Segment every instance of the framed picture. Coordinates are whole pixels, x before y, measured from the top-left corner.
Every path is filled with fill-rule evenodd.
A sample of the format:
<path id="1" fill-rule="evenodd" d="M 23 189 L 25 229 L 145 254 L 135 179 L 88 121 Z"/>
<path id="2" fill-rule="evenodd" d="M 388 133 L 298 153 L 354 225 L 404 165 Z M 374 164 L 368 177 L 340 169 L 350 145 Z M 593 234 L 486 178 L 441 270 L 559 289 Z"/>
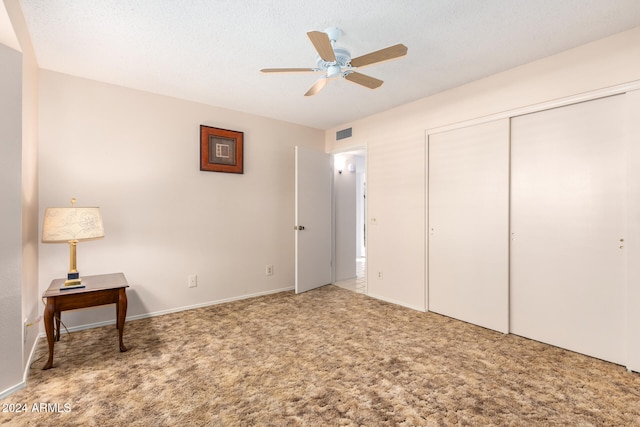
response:
<path id="1" fill-rule="evenodd" d="M 200 170 L 205 171 L 222 172 L 243 174 L 243 132 L 235 131 L 200 125 Z"/>

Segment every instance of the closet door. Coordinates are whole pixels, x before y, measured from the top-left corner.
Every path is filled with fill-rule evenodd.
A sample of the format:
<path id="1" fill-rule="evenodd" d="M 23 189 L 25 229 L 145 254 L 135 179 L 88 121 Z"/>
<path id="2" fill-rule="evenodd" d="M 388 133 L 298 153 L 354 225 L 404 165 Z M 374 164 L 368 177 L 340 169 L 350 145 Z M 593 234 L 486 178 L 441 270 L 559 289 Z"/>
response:
<path id="1" fill-rule="evenodd" d="M 508 258 L 509 232 L 508 228 L 509 166 L 509 120 L 505 119 L 431 135 L 428 141 L 428 310 L 502 332 L 508 332 Z"/>
<path id="2" fill-rule="evenodd" d="M 624 260 L 626 168 L 622 121 L 623 117 L 624 95 L 619 95 L 513 118 L 511 124 L 512 187 L 511 192 L 511 246 L 510 329 L 512 333 L 617 363 L 625 363 L 625 340 Z"/>

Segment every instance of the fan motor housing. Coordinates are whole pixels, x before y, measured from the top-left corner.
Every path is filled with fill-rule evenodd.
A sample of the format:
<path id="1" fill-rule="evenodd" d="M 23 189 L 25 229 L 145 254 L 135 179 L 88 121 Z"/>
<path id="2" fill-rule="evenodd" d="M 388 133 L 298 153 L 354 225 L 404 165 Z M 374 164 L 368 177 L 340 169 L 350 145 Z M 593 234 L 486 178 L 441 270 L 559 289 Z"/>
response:
<path id="1" fill-rule="evenodd" d="M 336 63 L 324 61 L 324 60 L 318 56 L 316 61 L 318 69 L 328 70 L 332 66 L 336 65 L 342 67 L 350 68 L 351 55 L 349 51 L 343 48 L 333 48 L 336 59 Z"/>

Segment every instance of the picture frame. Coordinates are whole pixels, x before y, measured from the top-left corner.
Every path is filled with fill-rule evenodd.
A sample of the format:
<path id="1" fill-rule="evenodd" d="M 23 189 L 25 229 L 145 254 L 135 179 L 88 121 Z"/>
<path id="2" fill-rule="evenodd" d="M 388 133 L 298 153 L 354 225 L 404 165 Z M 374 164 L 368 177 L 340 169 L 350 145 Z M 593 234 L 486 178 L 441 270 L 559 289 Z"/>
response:
<path id="1" fill-rule="evenodd" d="M 243 163 L 244 141 L 244 137 L 243 132 L 224 129 L 202 125 L 200 125 L 200 171 L 207 171 L 233 173 L 240 174 L 244 173 Z"/>

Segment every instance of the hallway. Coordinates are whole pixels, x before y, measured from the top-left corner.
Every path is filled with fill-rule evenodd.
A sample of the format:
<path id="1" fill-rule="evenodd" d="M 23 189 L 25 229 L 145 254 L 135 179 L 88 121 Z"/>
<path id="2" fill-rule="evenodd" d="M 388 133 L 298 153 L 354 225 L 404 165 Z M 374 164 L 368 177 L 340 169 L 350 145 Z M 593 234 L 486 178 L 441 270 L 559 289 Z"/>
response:
<path id="1" fill-rule="evenodd" d="M 366 294 L 367 285 L 366 272 L 366 258 L 362 257 L 356 260 L 356 278 L 353 279 L 336 282 L 335 285 L 345 289 L 360 293 Z"/>

